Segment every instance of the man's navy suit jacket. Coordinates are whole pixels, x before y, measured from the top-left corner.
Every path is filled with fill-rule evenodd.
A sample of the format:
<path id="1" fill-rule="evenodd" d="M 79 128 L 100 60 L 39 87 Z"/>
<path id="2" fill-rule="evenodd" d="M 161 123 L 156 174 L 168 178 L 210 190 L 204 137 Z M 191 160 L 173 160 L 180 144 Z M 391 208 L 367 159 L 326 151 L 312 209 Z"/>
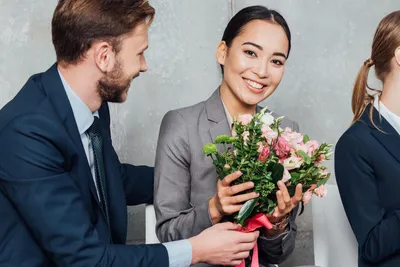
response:
<path id="1" fill-rule="evenodd" d="M 110 130 L 110 118 L 108 104 L 104 103 L 99 110 L 102 133 L 104 158 L 109 204 L 110 225 L 107 224 L 99 204 L 97 194 L 91 173 L 72 110 L 55 64 L 48 71 L 32 76 L 14 98 L 0 110 L 0 266 L 19 266 L 39 267 L 56 266 L 79 266 L 83 267 L 100 266 L 130 267 L 143 266 L 163 267 L 169 265 L 167 250 L 162 244 L 153 245 L 133 246 L 125 245 L 127 230 L 127 205 L 134 205 L 153 202 L 153 168 L 126 164 L 121 164 L 112 145 Z"/>

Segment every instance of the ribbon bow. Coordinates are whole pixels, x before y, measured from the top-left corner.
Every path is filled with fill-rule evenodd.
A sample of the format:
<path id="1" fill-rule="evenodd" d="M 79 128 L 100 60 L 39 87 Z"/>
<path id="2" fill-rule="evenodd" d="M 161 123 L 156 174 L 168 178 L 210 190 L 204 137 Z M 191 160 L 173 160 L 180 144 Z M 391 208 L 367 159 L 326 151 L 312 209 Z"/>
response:
<path id="1" fill-rule="evenodd" d="M 265 228 L 270 229 L 273 227 L 271 223 L 268 219 L 265 214 L 260 213 L 258 214 L 248 220 L 244 229 L 240 225 L 237 230 L 238 231 L 247 233 L 249 232 L 253 232 L 259 228 L 262 227 L 267 227 Z M 252 258 L 251 267 L 259 267 L 258 246 L 258 245 L 257 241 L 253 249 L 253 254 Z M 245 261 L 243 260 L 240 265 L 235 266 L 237 267 L 245 267 Z"/>

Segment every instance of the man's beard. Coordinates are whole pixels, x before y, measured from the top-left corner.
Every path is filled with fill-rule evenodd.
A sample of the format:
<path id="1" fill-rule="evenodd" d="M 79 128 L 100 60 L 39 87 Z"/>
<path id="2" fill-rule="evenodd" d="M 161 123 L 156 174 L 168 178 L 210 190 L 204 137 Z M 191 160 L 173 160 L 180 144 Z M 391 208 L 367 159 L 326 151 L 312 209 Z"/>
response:
<path id="1" fill-rule="evenodd" d="M 124 94 L 129 88 L 131 82 L 133 78 L 125 78 L 119 61 L 117 61 L 115 66 L 113 70 L 98 81 L 97 85 L 97 89 L 101 98 L 103 102 L 108 102 L 121 103 L 125 101 Z"/>

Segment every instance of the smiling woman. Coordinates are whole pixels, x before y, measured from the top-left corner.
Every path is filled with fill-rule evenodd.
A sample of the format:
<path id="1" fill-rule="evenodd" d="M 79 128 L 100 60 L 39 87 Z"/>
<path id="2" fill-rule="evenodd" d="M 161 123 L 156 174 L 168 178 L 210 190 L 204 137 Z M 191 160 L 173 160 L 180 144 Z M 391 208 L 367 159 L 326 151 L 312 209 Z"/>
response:
<path id="1" fill-rule="evenodd" d="M 155 197 L 154 202 L 157 218 L 157 236 L 162 241 L 170 241 L 193 237 L 208 227 L 225 220 L 229 220 L 228 216 L 238 211 L 244 202 L 258 196 L 253 190 L 253 183 L 247 183 L 231 186 L 231 183 L 240 177 L 240 173 L 229 175 L 219 182 L 213 164 L 202 152 L 203 145 L 213 141 L 216 136 L 224 134 L 231 135 L 233 118 L 241 114 L 253 114 L 261 108 L 256 105 L 271 95 L 279 85 L 283 76 L 286 62 L 291 48 L 290 31 L 284 18 L 277 12 L 262 6 L 252 6 L 241 10 L 230 21 L 217 48 L 216 60 L 221 66 L 223 76 L 220 86 L 209 99 L 193 106 L 168 112 L 162 122 L 157 149 L 155 172 Z M 274 225 L 272 230 L 262 229 L 258 242 L 260 250 L 259 261 L 262 266 L 281 263 L 293 252 L 296 234 L 295 220 L 297 207 L 288 192 L 285 186 L 278 183 L 280 188 L 277 195 L 285 207 L 269 219 Z M 284 128 L 289 127 L 298 132 L 298 124 L 285 118 L 280 125 Z M 275 118 L 279 116 L 272 113 Z"/>
<path id="2" fill-rule="evenodd" d="M 284 71 L 285 64 L 289 51 L 289 39 L 285 32 L 284 27 L 277 23 L 272 19 L 266 20 L 255 19 L 244 25 L 237 36 L 229 43 L 229 38 L 223 38 L 223 41 L 219 44 L 217 52 L 217 59 L 223 69 L 223 79 L 220 90 L 221 97 L 225 105 L 231 116 L 235 117 L 240 114 L 249 113 L 254 113 L 256 105 L 273 93 L 281 81 Z"/>

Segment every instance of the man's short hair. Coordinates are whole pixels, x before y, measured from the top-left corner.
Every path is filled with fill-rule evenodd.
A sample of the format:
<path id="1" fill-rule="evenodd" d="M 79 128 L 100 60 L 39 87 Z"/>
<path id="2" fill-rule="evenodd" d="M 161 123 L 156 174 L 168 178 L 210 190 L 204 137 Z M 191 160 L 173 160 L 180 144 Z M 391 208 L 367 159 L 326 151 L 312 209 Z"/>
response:
<path id="1" fill-rule="evenodd" d="M 155 14 L 154 8 L 149 4 L 148 0 L 59 0 L 52 19 L 52 38 L 58 62 L 65 64 L 76 64 L 80 62 L 86 53 L 96 41 L 105 41 L 110 42 L 115 52 L 119 53 L 121 37 L 130 32 L 139 24 L 148 19 L 148 24 L 151 24 Z"/>

